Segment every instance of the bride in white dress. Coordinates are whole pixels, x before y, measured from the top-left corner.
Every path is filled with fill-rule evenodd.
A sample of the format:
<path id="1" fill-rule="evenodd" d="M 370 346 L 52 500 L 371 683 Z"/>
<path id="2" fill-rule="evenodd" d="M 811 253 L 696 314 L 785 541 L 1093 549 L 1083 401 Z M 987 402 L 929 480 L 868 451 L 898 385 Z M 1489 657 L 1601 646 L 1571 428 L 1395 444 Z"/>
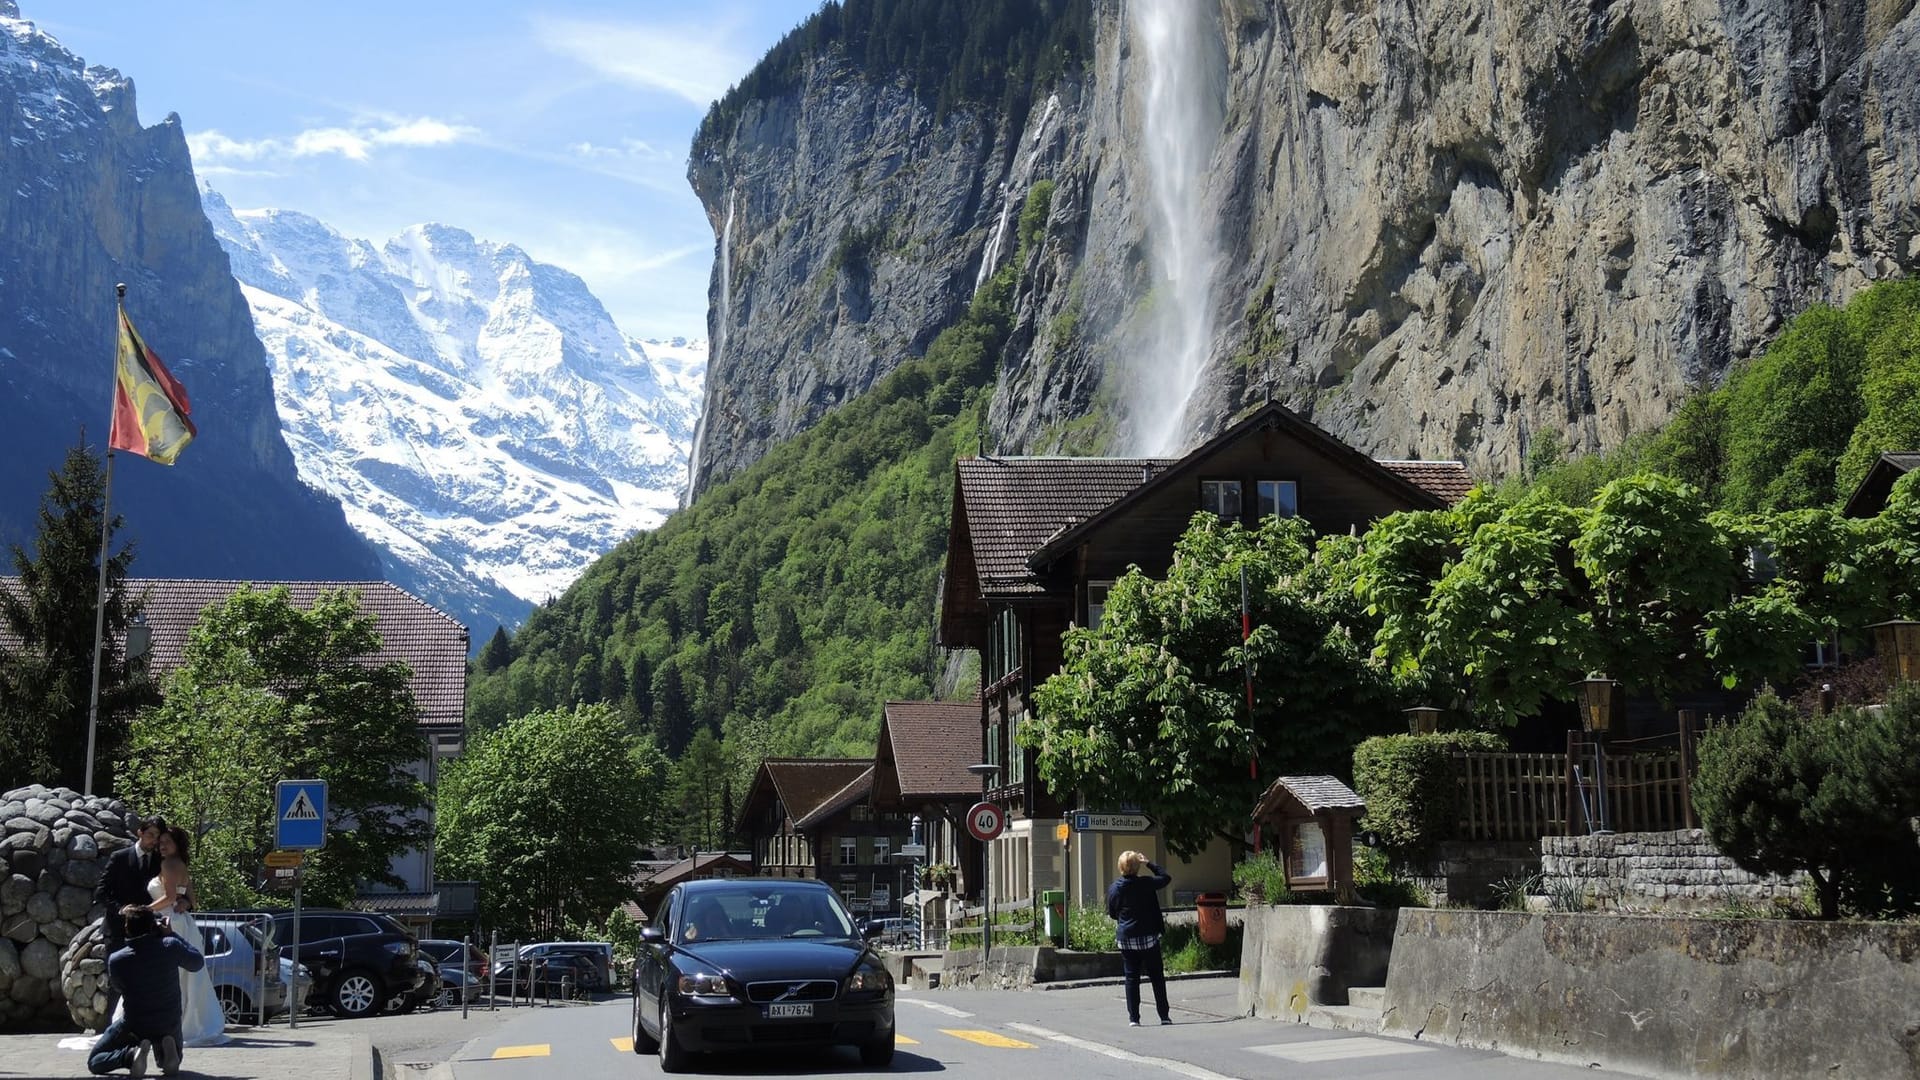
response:
<path id="1" fill-rule="evenodd" d="M 168 918 L 171 930 L 197 949 L 205 950 L 204 938 L 190 912 L 193 897 L 188 869 L 189 841 L 184 829 L 175 827 L 162 832 L 157 850 L 162 860 L 158 876 L 150 881 L 148 888 L 154 911 Z M 224 1014 L 208 972 L 204 968 L 195 972 L 180 971 L 182 1002 L 182 1045 L 188 1047 L 221 1045 L 231 1040 L 224 1033 Z"/>

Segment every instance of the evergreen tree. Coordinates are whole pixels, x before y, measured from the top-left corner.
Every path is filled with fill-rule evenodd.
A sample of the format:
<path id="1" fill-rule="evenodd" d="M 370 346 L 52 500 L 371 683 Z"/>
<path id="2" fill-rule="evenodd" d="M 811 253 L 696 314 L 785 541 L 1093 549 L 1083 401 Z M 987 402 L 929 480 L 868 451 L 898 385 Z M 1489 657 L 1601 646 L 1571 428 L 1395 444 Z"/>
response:
<path id="1" fill-rule="evenodd" d="M 500 625 L 478 655 L 479 666 L 482 672 L 490 674 L 507 667 L 513 659 L 513 648 L 505 627 Z"/>
<path id="2" fill-rule="evenodd" d="M 82 789 L 85 782 L 99 580 L 99 565 L 106 482 L 101 460 L 85 447 L 71 448 L 41 501 L 38 532 L 31 555 L 17 543 L 10 548 L 17 581 L 12 589 L 0 588 L 0 616 L 18 645 L 16 651 L 0 655 L 0 791 L 34 782 Z M 132 708 L 152 698 L 143 681 L 133 682 L 118 644 L 140 604 L 126 593 L 126 576 L 134 554 L 130 544 L 121 547 L 108 559 L 94 777 L 95 791 L 111 791 L 110 763 L 117 760 Z M 108 532 L 117 533 L 122 522 L 116 516 Z"/>

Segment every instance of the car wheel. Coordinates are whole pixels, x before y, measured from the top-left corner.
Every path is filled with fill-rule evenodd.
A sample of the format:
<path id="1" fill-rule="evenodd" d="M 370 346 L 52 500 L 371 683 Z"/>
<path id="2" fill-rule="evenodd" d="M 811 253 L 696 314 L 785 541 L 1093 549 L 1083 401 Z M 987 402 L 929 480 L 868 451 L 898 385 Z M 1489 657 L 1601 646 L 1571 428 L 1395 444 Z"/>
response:
<path id="1" fill-rule="evenodd" d="M 334 1012 L 344 1018 L 359 1018 L 373 1015 L 387 999 L 378 977 L 362 969 L 352 969 L 342 974 L 333 991 L 330 1003 Z"/>
<path id="2" fill-rule="evenodd" d="M 660 1066 L 663 1073 L 682 1073 L 688 1071 L 690 1063 L 690 1055 L 672 1032 L 670 1011 L 663 1002 L 661 1006 L 659 1021 L 658 1053 Z"/>
<path id="3" fill-rule="evenodd" d="M 637 1055 L 653 1054 L 658 1050 L 659 1042 L 645 1031 L 641 1016 L 640 1001 L 636 994 L 633 999 L 632 1020 L 632 1050 Z"/>
<path id="4" fill-rule="evenodd" d="M 255 1014 L 249 995 L 237 988 L 222 986 L 217 991 L 217 997 L 221 1006 L 225 1024 L 229 1027 L 247 1025 Z"/>
<path id="5" fill-rule="evenodd" d="M 863 1065 L 870 1068 L 883 1068 L 889 1066 L 893 1060 L 895 1049 L 895 1040 L 891 1032 L 884 1039 L 862 1045 L 860 1049 L 860 1056 Z"/>

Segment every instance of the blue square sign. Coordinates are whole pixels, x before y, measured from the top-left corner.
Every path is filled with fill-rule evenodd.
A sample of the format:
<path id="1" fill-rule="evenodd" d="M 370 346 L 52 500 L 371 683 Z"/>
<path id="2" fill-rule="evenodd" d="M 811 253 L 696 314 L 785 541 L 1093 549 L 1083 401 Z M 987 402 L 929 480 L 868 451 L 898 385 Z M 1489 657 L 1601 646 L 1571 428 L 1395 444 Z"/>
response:
<path id="1" fill-rule="evenodd" d="M 276 785 L 276 816 L 275 847 L 281 850 L 311 850 L 323 847 L 326 831 L 327 782 L 320 780 L 282 780 Z"/>

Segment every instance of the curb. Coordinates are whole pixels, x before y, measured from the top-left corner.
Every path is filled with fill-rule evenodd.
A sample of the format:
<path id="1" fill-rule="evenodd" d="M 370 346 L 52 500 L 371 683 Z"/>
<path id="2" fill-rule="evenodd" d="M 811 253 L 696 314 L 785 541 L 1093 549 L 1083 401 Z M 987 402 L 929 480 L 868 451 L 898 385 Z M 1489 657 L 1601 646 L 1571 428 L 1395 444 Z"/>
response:
<path id="1" fill-rule="evenodd" d="M 350 1060 L 350 1080 L 380 1080 L 381 1070 L 378 1055 L 368 1036 L 356 1034 L 351 1037 L 352 1047 L 349 1054 Z"/>

